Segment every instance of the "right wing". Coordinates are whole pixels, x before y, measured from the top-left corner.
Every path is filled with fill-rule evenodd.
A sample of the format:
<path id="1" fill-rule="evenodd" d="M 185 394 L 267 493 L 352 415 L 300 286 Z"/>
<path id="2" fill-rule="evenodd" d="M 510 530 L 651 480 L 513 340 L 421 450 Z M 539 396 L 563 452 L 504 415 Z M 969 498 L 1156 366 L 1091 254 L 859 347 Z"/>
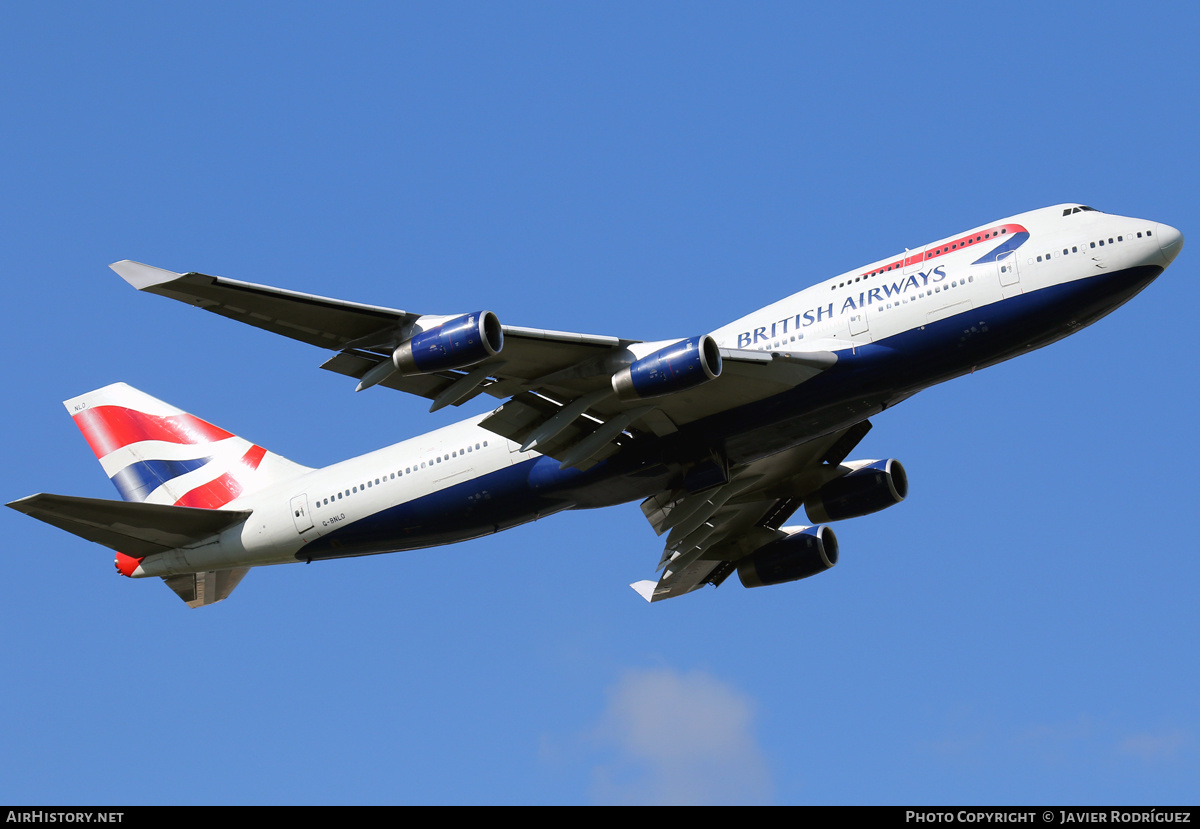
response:
<path id="1" fill-rule="evenodd" d="M 176 299 L 244 323 L 337 352 L 321 367 L 359 380 L 358 390 L 378 384 L 433 400 L 431 410 L 464 403 L 482 392 L 507 401 L 481 422 L 481 426 L 522 446 L 559 460 L 562 465 L 585 469 L 618 452 L 624 442 L 641 433 L 665 436 L 696 420 L 779 394 L 821 373 L 838 360 L 833 352 L 771 352 L 719 349 L 721 372 L 710 382 L 648 399 L 623 397 L 615 392 L 614 375 L 638 361 L 678 342 L 648 343 L 622 338 L 500 325 L 494 352 L 456 368 L 415 372 L 399 370 L 401 349 L 416 337 L 428 335 L 459 318 L 429 315 L 326 298 L 196 273 L 180 274 L 126 260 L 110 266 L 136 289 Z"/>
<path id="2" fill-rule="evenodd" d="M 781 536 L 780 528 L 803 504 L 806 497 L 845 472 L 838 467 L 872 426 L 867 420 L 853 426 L 771 456 L 730 470 L 728 483 L 692 495 L 678 489 L 647 498 L 641 508 L 657 534 L 669 533 L 658 566 L 663 573 L 657 582 L 646 580 L 630 585 L 647 600 L 653 602 L 682 595 L 710 583 L 717 587 L 736 569 L 738 560 Z"/>

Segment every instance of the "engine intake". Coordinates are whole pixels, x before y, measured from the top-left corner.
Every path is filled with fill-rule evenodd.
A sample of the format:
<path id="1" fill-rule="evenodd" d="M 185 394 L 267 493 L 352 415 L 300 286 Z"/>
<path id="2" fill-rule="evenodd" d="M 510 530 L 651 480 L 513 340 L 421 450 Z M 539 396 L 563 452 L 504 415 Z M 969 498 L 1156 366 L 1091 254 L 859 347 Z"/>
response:
<path id="1" fill-rule="evenodd" d="M 810 520 L 819 523 L 858 517 L 879 511 L 903 501 L 909 492 L 906 472 L 900 462 L 894 459 L 867 462 L 842 476 L 831 481 L 805 500 L 805 510 Z"/>
<path id="2" fill-rule="evenodd" d="M 488 310 L 461 316 L 418 334 L 395 349 L 391 361 L 402 375 L 425 374 L 466 367 L 482 361 L 500 352 L 503 346 L 503 330 L 497 316 Z"/>
<path id="3" fill-rule="evenodd" d="M 809 577 L 833 567 L 838 562 L 838 544 L 834 532 L 827 525 L 802 528 L 782 528 L 790 535 L 768 543 L 738 562 L 737 569 L 743 587 L 756 587 L 783 583 Z"/>
<path id="4" fill-rule="evenodd" d="M 680 341 L 640 359 L 613 375 L 611 384 L 619 399 L 627 401 L 657 397 L 689 389 L 720 377 L 722 366 L 719 346 L 709 334 Z"/>

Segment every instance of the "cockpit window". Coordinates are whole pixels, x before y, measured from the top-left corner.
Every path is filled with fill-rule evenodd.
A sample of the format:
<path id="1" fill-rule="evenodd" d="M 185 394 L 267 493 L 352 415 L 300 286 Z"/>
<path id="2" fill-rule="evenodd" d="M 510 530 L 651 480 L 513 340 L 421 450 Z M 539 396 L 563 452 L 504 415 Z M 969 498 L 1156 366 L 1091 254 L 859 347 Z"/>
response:
<path id="1" fill-rule="evenodd" d="M 1064 209 L 1064 216 L 1070 215 L 1074 213 L 1085 212 L 1098 212 L 1093 207 L 1081 205 L 1071 208 Z"/>

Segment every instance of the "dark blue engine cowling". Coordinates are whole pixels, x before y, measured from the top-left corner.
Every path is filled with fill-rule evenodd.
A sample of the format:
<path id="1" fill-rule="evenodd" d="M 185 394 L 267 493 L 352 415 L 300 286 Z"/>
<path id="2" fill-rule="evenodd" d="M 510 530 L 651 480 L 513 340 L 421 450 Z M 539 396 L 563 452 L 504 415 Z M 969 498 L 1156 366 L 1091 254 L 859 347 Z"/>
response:
<path id="1" fill-rule="evenodd" d="M 612 387 L 621 400 L 632 400 L 657 397 L 689 389 L 716 378 L 721 374 L 722 364 L 719 346 L 711 336 L 705 335 L 680 341 L 640 359 L 615 374 L 612 379 Z"/>
<path id="2" fill-rule="evenodd" d="M 907 476 L 901 463 L 893 458 L 872 462 L 831 481 L 805 500 L 805 509 L 809 519 L 817 523 L 857 517 L 879 511 L 900 502 L 907 496 L 908 488 Z"/>
<path id="3" fill-rule="evenodd" d="M 827 525 L 801 529 L 786 537 L 770 542 L 737 563 L 738 576 L 744 587 L 758 587 L 802 579 L 824 571 L 834 566 L 838 560 L 838 546 L 835 534 Z"/>
<path id="4" fill-rule="evenodd" d="M 467 367 L 499 353 L 503 345 L 503 330 L 496 315 L 488 310 L 461 316 L 418 334 L 398 347 L 393 354 L 393 363 L 402 375 L 423 374 Z"/>

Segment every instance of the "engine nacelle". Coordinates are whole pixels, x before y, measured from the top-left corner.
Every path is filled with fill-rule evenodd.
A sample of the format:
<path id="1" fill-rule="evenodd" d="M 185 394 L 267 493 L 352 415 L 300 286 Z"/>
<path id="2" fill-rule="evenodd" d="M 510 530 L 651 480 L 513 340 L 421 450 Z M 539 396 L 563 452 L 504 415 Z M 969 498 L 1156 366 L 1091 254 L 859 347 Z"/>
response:
<path id="1" fill-rule="evenodd" d="M 627 401 L 657 397 L 689 389 L 719 377 L 722 367 L 719 345 L 709 334 L 677 342 L 638 360 L 614 374 L 611 383 L 619 399 Z"/>
<path id="2" fill-rule="evenodd" d="M 901 463 L 893 458 L 879 461 L 856 462 L 850 472 L 831 481 L 805 499 L 805 510 L 810 520 L 819 523 L 858 517 L 882 510 L 904 500 L 908 492 L 907 476 Z"/>
<path id="3" fill-rule="evenodd" d="M 482 361 L 500 352 L 503 346 L 503 330 L 497 316 L 488 310 L 461 316 L 419 333 L 394 350 L 391 361 L 402 375 L 424 374 L 466 367 Z"/>
<path id="4" fill-rule="evenodd" d="M 783 583 L 809 577 L 833 567 L 838 562 L 838 544 L 834 532 L 827 525 L 801 528 L 782 528 L 789 535 L 768 543 L 739 561 L 737 567 L 739 578 L 744 587 L 756 587 Z"/>

